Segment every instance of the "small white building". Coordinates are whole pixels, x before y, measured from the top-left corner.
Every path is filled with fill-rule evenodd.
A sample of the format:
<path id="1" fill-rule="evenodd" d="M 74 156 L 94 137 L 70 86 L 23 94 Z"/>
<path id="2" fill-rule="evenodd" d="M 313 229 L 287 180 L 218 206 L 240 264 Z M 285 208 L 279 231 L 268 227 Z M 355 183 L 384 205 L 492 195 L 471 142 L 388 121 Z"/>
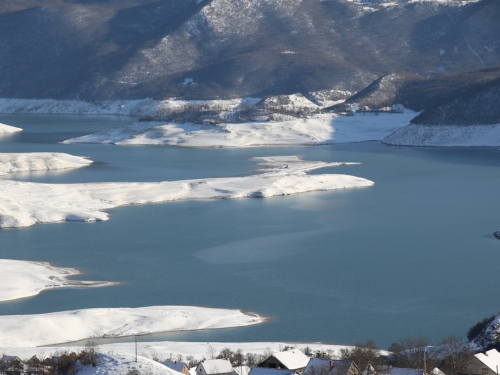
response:
<path id="1" fill-rule="evenodd" d="M 474 375 L 497 375 L 500 371 L 500 354 L 495 348 L 484 353 L 475 354 L 473 358 L 467 367 L 467 374 Z"/>
<path id="2" fill-rule="evenodd" d="M 199 364 L 196 368 L 196 375 L 232 375 L 236 374 L 230 361 L 226 359 L 215 359 L 211 360 L 205 360 L 199 363 Z"/>

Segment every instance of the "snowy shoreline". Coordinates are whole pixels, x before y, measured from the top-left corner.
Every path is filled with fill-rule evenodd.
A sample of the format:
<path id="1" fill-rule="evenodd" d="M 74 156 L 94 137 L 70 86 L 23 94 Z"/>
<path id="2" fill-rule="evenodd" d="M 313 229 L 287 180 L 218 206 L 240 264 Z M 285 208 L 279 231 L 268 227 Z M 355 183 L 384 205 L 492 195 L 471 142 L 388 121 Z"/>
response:
<path id="1" fill-rule="evenodd" d="M 268 319 L 257 314 L 248 315 L 237 309 L 225 309 L 189 306 L 150 306 L 135 308 L 96 308 L 58 312 L 43 314 L 21 315 L 8 315 L 0 316 L 0 347 L 27 347 L 44 346 L 102 337 L 123 337 L 165 332 L 212 329 L 239 327 L 264 323 Z"/>
<path id="2" fill-rule="evenodd" d="M 0 270 L 2 270 L 2 283 L 0 283 L 0 302 L 9 301 L 34 296 L 47 290 L 67 288 L 83 288 L 102 287 L 118 285 L 118 282 L 98 281 L 90 281 L 68 280 L 68 277 L 82 274 L 82 272 L 74 268 L 65 268 L 53 266 L 47 262 L 41 262 L 20 260 L 0 259 Z"/>
<path id="3" fill-rule="evenodd" d="M 372 181 L 354 176 L 338 174 L 320 174 L 310 175 L 306 173 L 319 168 L 347 165 L 345 163 L 323 162 L 302 160 L 296 156 L 256 158 L 260 169 L 256 174 L 240 177 L 212 178 L 190 180 L 136 183 L 112 183 L 46 184 L 0 179 L 0 228 L 26 227 L 39 223 L 49 223 L 67 221 L 76 221 L 91 222 L 109 220 L 108 214 L 104 210 L 126 205 L 166 202 L 179 200 L 260 198 L 316 191 L 321 191 L 372 186 Z"/>
<path id="4" fill-rule="evenodd" d="M 181 124 L 161 122 L 137 122 L 130 125 L 116 127 L 84 136 L 63 141 L 62 144 L 92 143 L 101 144 L 113 144 L 122 146 L 131 145 L 154 145 L 188 147 L 223 148 L 239 147 L 317 145 L 373 141 L 380 141 L 396 130 L 408 124 L 416 113 L 409 111 L 402 113 L 358 114 L 351 116 L 342 116 L 320 113 L 302 119 L 296 118 L 291 118 L 280 121 L 263 121 L 236 123 L 226 123 L 213 125 L 186 123 Z"/>
<path id="5" fill-rule="evenodd" d="M 10 134 L 22 131 L 23 129 L 0 123 L 0 135 Z"/>

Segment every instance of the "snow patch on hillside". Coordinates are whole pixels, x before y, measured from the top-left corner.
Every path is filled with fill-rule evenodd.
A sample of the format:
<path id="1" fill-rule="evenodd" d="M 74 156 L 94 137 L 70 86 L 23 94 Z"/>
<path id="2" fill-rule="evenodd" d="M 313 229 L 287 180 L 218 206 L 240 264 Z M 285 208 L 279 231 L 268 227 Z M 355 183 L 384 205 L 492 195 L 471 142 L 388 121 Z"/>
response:
<path id="1" fill-rule="evenodd" d="M 86 287 L 98 287 L 114 285 L 117 283 L 94 281 L 80 281 L 68 280 L 67 278 L 71 276 L 80 274 L 80 271 L 72 268 L 63 268 L 52 266 L 48 263 L 44 262 L 36 262 L 20 260 L 0 259 L 0 268 L 2 275 L 0 286 L 0 302 L 37 295 L 43 291 L 51 289 Z"/>
<path id="2" fill-rule="evenodd" d="M 23 130 L 23 129 L 11 126 L 1 123 L 0 124 L 0 135 L 8 134 L 18 132 Z"/>
<path id="3" fill-rule="evenodd" d="M 0 153 L 0 176 L 13 173 L 48 170 L 55 170 L 79 168 L 87 166 L 93 163 L 92 161 L 85 158 L 62 153 L 50 153 L 40 152 L 38 153 Z"/>
<path id="4" fill-rule="evenodd" d="M 182 108 L 190 104 L 204 104 L 210 108 L 217 108 L 236 109 L 244 103 L 254 105 L 262 99 L 258 98 L 250 98 L 223 100 L 190 100 L 172 99 L 159 101 L 148 98 L 135 100 L 127 100 L 105 101 L 93 103 L 83 101 L 71 100 L 35 99 L 12 99 L 0 98 L 0 113 L 19 114 L 74 114 L 97 115 L 115 115 L 138 116 L 154 116 L 159 115 L 163 111 Z M 2 127 L 0 125 L 0 135 L 2 131 Z"/>
<path id="5" fill-rule="evenodd" d="M 403 113 L 381 113 L 377 115 L 370 113 L 360 113 L 353 116 L 338 116 L 330 114 L 316 114 L 302 119 L 292 118 L 281 121 L 230 123 L 210 127 L 190 123 L 178 124 L 155 122 L 143 122 L 121 127 L 113 128 L 89 135 L 67 140 L 62 143 L 110 143 L 120 145 L 163 145 L 189 147 L 245 147 L 269 145 L 315 145 L 382 140 L 392 132 L 408 124 L 415 115 L 411 110 Z"/>
<path id="6" fill-rule="evenodd" d="M 322 191 L 369 186 L 373 185 L 372 181 L 348 175 L 330 174 L 307 175 L 309 171 L 320 168 L 343 165 L 345 163 L 335 163 L 304 161 L 295 156 L 259 158 L 260 173 L 242 177 L 214 178 L 148 183 L 111 183 L 53 184 L 34 183 L 21 181 L 0 180 L 0 227 L 23 227 L 41 223 L 68 221 L 82 221 L 86 222 L 108 220 L 108 215 L 103 210 L 125 205 L 196 199 L 230 199 L 279 196 L 315 191 Z"/>
<path id="7" fill-rule="evenodd" d="M 30 347 L 75 341 L 99 337 L 117 337 L 139 335 L 161 332 L 172 331 L 211 329 L 245 326 L 263 323 L 267 319 L 255 314 L 246 314 L 239 310 L 220 309 L 188 306 L 153 306 L 136 308 L 98 308 L 29 315 L 12 315 L 0 316 L 0 347 Z"/>
<path id="8" fill-rule="evenodd" d="M 436 146 L 443 147 L 466 146 L 500 146 L 500 124 L 482 125 L 426 125 L 412 124 L 394 132 L 383 140 L 384 143 L 392 145 L 415 146 Z"/>

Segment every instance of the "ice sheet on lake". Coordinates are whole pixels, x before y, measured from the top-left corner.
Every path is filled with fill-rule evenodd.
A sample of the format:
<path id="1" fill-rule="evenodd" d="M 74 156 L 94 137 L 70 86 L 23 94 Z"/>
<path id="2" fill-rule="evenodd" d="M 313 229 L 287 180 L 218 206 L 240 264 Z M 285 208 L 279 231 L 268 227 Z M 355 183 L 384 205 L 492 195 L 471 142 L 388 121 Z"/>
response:
<path id="1" fill-rule="evenodd" d="M 15 299 L 32 296 L 40 293 L 45 290 L 62 288 L 67 287 L 73 288 L 80 287 L 97 287 L 113 285 L 117 283 L 94 281 L 82 281 L 68 280 L 67 278 L 71 276 L 81 274 L 78 270 L 71 268 L 65 268 L 55 267 L 45 262 L 36 262 L 20 260 L 0 259 L 0 271 L 1 275 L 0 292 L 0 302 Z"/>
<path id="2" fill-rule="evenodd" d="M 260 173 L 242 177 L 212 178 L 151 183 L 112 183 L 48 184 L 6 180 L 0 180 L 0 227 L 23 227 L 41 223 L 68 221 L 94 221 L 107 220 L 108 216 L 103 210 L 125 205 L 195 199 L 206 199 L 267 197 L 317 191 L 322 191 L 369 186 L 373 185 L 372 181 L 354 176 L 337 174 L 327 174 L 307 175 L 309 171 L 320 168 L 342 165 L 346 163 L 332 163 L 300 160 L 297 156 L 256 158 L 261 168 Z"/>

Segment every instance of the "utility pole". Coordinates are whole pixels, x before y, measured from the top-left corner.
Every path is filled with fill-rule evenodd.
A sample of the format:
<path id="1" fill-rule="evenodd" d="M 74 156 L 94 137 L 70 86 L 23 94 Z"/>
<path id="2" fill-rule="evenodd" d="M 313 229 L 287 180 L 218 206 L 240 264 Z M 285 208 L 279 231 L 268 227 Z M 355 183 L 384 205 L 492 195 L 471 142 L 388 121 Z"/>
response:
<path id="1" fill-rule="evenodd" d="M 137 364 L 137 335 L 134 336 L 135 340 L 135 361 Z"/>
<path id="2" fill-rule="evenodd" d="M 424 375 L 427 375 L 426 368 L 426 349 L 424 346 Z"/>

